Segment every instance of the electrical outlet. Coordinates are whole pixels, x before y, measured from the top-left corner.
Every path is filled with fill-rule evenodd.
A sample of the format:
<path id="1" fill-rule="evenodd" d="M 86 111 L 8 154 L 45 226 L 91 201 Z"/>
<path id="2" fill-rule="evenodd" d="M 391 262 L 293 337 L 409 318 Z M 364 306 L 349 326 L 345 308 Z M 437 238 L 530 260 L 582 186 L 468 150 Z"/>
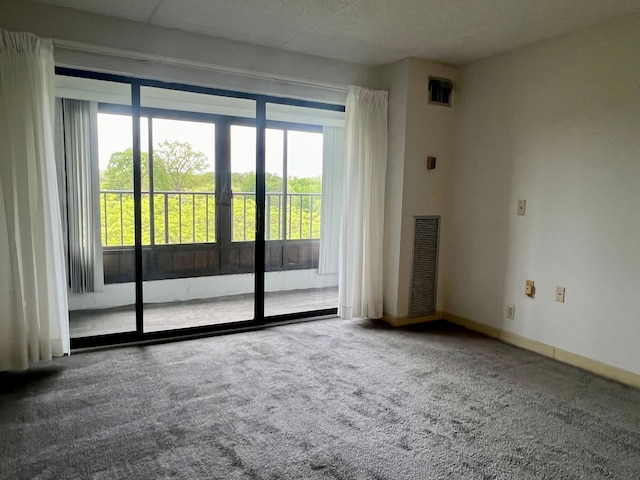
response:
<path id="1" fill-rule="evenodd" d="M 556 301 L 559 302 L 564 303 L 565 299 L 565 287 L 560 287 L 559 285 L 556 289 Z"/>
<path id="2" fill-rule="evenodd" d="M 518 200 L 517 213 L 519 216 L 524 216 L 526 211 L 526 200 L 521 200 Z"/>
<path id="3" fill-rule="evenodd" d="M 506 307 L 506 315 L 508 319 L 514 319 L 515 315 L 515 305 L 509 304 Z"/>

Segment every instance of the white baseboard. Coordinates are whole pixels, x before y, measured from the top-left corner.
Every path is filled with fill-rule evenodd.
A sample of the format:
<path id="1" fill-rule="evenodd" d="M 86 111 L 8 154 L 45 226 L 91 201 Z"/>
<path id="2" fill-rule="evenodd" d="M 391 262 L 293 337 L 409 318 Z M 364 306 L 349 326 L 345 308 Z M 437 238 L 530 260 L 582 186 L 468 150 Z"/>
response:
<path id="1" fill-rule="evenodd" d="M 440 318 L 505 342 L 540 354 L 604 377 L 633 387 L 640 388 L 640 375 L 596 360 L 592 359 L 525 337 L 493 327 L 488 326 L 448 312 L 442 312 Z"/>
<path id="2" fill-rule="evenodd" d="M 439 320 L 446 320 L 496 339 L 582 369 L 598 375 L 640 389 L 640 375 L 596 360 L 592 359 L 516 334 L 480 323 L 448 312 L 437 311 L 435 315 L 416 317 L 398 317 L 385 314 L 382 319 L 394 327 L 398 327 Z"/>

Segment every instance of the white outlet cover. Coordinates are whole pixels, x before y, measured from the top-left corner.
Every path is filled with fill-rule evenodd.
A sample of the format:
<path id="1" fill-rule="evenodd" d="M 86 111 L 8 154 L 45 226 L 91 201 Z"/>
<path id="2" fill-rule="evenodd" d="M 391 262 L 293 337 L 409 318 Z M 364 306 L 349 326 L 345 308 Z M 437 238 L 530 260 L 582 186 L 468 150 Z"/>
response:
<path id="1" fill-rule="evenodd" d="M 508 319 L 514 319 L 515 315 L 515 305 L 512 305 L 510 304 L 506 306 L 506 315 Z"/>

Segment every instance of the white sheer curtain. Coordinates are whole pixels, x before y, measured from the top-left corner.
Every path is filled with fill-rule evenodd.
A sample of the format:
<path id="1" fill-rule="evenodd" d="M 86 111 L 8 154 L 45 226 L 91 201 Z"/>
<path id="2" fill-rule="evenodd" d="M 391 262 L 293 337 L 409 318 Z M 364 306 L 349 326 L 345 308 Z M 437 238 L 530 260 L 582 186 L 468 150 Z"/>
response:
<path id="1" fill-rule="evenodd" d="M 319 274 L 338 274 L 339 268 L 341 216 L 343 201 L 343 185 L 345 173 L 345 158 L 344 128 L 340 127 L 324 126 L 323 131 L 323 158 L 322 181 L 322 209 L 319 256 Z"/>
<path id="2" fill-rule="evenodd" d="M 27 33 L 12 33 L 0 29 L 0 370 L 13 370 L 26 369 L 30 363 L 69 353 L 67 293 L 57 186 L 54 141 L 54 68 L 52 43 Z"/>
<path id="3" fill-rule="evenodd" d="M 381 318 L 383 314 L 383 247 L 385 178 L 386 174 L 388 133 L 387 122 L 388 91 L 374 91 L 358 87 L 349 87 L 346 108 L 346 171 L 341 236 L 341 252 L 338 313 L 343 319 L 358 318 Z"/>

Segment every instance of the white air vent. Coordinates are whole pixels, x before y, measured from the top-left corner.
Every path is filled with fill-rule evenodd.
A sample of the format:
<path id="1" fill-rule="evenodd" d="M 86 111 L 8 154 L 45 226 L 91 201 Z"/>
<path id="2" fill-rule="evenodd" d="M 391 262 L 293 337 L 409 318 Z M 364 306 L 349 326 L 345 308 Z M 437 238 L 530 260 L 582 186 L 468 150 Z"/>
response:
<path id="1" fill-rule="evenodd" d="M 432 315 L 436 313 L 436 292 L 439 228 L 440 216 L 422 216 L 415 219 L 413 262 L 410 309 L 409 313 L 411 317 Z"/>

